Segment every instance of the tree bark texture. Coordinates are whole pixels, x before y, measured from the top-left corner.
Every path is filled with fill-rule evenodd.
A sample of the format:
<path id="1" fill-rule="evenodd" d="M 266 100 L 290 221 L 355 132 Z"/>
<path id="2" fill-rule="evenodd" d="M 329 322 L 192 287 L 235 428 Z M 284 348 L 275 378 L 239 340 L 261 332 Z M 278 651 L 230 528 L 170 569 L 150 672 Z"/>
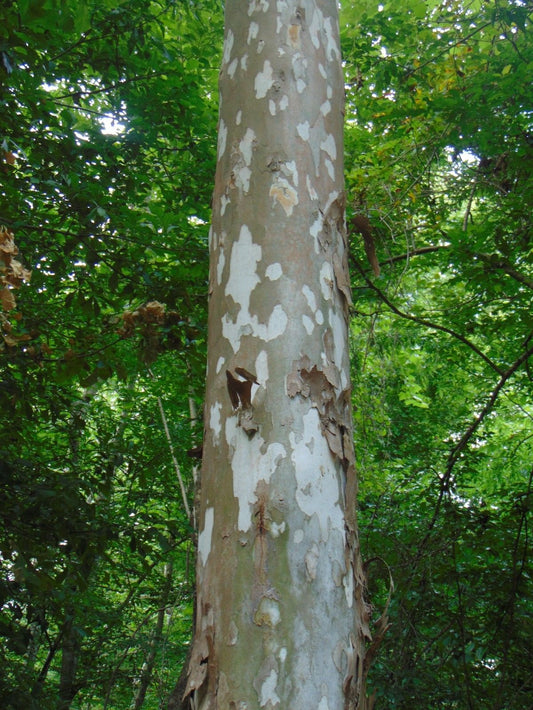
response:
<path id="1" fill-rule="evenodd" d="M 221 75 L 218 156 L 210 237 L 210 262 L 208 367 L 198 547 L 196 628 L 185 695 L 187 707 L 205 710 L 301 709 L 342 710 L 365 707 L 363 687 L 364 645 L 369 635 L 355 520 L 355 474 L 351 414 L 347 320 L 350 297 L 344 221 L 343 164 L 343 89 L 336 3 L 332 0 L 227 0 L 226 29 Z"/>

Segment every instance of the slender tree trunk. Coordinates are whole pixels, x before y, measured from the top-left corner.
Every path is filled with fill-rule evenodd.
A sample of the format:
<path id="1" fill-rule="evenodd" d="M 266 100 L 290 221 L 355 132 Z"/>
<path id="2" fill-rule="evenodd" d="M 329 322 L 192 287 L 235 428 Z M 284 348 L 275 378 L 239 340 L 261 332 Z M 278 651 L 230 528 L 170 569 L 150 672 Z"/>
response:
<path id="1" fill-rule="evenodd" d="M 149 643 L 149 648 L 141 670 L 141 675 L 138 689 L 135 695 L 134 701 L 132 705 L 133 710 L 140 710 L 143 706 L 148 689 L 153 679 L 153 674 L 157 653 L 160 648 L 163 636 L 164 622 L 168 604 L 169 596 L 172 588 L 173 574 L 173 565 L 169 563 L 165 565 L 164 574 L 165 582 L 161 596 L 160 607 L 157 613 L 156 623 L 154 631 Z"/>
<path id="2" fill-rule="evenodd" d="M 65 710 L 69 709 L 78 689 L 76 685 L 76 674 L 79 657 L 80 647 L 80 638 L 79 633 L 74 624 L 75 614 L 74 606 L 70 605 L 66 610 L 66 618 L 63 626 L 61 650 L 62 656 L 60 679 L 58 697 L 58 710 Z"/>
<path id="3" fill-rule="evenodd" d="M 220 81 L 221 109 L 210 250 L 209 348 L 197 569 L 197 619 L 184 706 L 201 710 L 301 709 L 340 710 L 368 707 L 363 692 L 364 645 L 368 632 L 355 518 L 355 474 L 352 436 L 347 319 L 350 296 L 344 222 L 343 163 L 343 87 L 335 0 L 226 1 L 226 33 Z"/>

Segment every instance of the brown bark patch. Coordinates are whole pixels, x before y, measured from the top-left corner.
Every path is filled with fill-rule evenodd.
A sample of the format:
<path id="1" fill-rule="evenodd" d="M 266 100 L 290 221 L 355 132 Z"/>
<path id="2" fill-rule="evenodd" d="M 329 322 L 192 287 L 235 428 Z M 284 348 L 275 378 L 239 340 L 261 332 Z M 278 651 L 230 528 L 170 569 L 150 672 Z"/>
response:
<path id="1" fill-rule="evenodd" d="M 288 375 L 286 381 L 287 392 L 290 397 L 294 397 L 298 395 L 311 400 L 313 406 L 318 410 L 323 432 L 331 452 L 342 464 L 346 472 L 355 464 L 355 456 L 350 435 L 349 406 L 349 391 L 343 391 L 337 396 L 337 379 L 334 373 L 334 368 L 327 365 L 322 369 L 312 365 L 308 356 L 303 356 L 300 360 L 293 363 L 293 369 Z"/>

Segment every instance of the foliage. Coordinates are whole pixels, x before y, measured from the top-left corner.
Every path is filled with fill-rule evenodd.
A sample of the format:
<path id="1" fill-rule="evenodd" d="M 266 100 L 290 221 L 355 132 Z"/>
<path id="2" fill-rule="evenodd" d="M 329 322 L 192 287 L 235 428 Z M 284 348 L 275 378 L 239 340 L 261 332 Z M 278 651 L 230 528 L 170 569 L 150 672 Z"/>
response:
<path id="1" fill-rule="evenodd" d="M 163 707 L 185 654 L 192 611 L 192 521 L 187 518 L 179 486 L 177 464 L 192 506 L 193 463 L 185 451 L 200 443 L 201 421 L 191 423 L 190 403 L 200 408 L 205 357 L 206 246 L 216 137 L 216 80 L 222 32 L 220 7 L 212 0 L 84 0 L 3 0 L 0 27 L 0 227 L 0 488 L 0 614 L 1 706 L 9 709 Z M 389 611 L 391 625 L 370 675 L 380 707 L 525 708 L 533 706 L 530 534 L 533 458 L 531 387 L 533 257 L 530 205 L 532 186 L 531 3 L 521 0 L 392 3 L 362 0 L 343 6 L 342 31 L 347 83 L 346 168 L 354 295 L 352 334 L 356 446 L 359 460 L 361 545 L 368 564 L 371 596 L 377 618 L 388 597 L 388 566 L 395 586 Z"/>
<path id="2" fill-rule="evenodd" d="M 383 707 L 527 708 L 533 703 L 533 680 L 530 670 L 533 592 L 528 555 L 533 466 L 531 389 L 533 252 L 529 197 L 532 191 L 533 143 L 531 75 L 532 58 L 531 6 L 524 2 L 410 3 L 409 8 L 369 1 L 345 8 L 343 42 L 349 80 L 347 120 L 347 185 L 353 235 L 354 290 L 357 296 L 353 326 L 354 398 L 361 483 L 360 522 L 364 555 L 374 560 L 369 569 L 376 603 L 387 598 L 388 566 L 396 587 L 389 613 L 392 626 L 371 675 Z"/>
<path id="3" fill-rule="evenodd" d="M 221 20 L 215 3 L 121 1 L 20 0 L 2 5 L 0 29 L 2 127 L 1 144 L 1 333 L 0 349 L 2 440 L 0 444 L 0 482 L 3 502 L 0 521 L 2 667 L 1 706 L 8 708 L 159 706 L 174 685 L 188 640 L 192 610 L 192 536 L 177 478 L 177 463 L 192 495 L 192 461 L 184 454 L 199 434 L 191 423 L 188 405 L 201 397 L 204 356 L 207 226 L 216 132 L 215 85 Z M 164 430 L 167 411 L 171 449 Z"/>

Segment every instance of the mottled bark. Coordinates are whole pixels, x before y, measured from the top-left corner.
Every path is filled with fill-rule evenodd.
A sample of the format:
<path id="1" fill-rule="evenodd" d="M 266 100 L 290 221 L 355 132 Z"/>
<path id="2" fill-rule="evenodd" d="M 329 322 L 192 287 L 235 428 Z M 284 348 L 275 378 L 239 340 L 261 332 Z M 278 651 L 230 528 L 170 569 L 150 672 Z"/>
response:
<path id="1" fill-rule="evenodd" d="M 355 473 L 352 437 L 347 320 L 350 292 L 346 254 L 342 156 L 343 90 L 336 2 L 328 0 L 227 1 L 226 30 L 220 81 L 221 98 L 218 152 L 210 243 L 209 346 L 198 548 L 196 629 L 185 696 L 189 707 L 204 710 L 302 709 L 341 710 L 366 707 L 362 691 L 365 637 L 369 637 L 355 519 Z"/>

